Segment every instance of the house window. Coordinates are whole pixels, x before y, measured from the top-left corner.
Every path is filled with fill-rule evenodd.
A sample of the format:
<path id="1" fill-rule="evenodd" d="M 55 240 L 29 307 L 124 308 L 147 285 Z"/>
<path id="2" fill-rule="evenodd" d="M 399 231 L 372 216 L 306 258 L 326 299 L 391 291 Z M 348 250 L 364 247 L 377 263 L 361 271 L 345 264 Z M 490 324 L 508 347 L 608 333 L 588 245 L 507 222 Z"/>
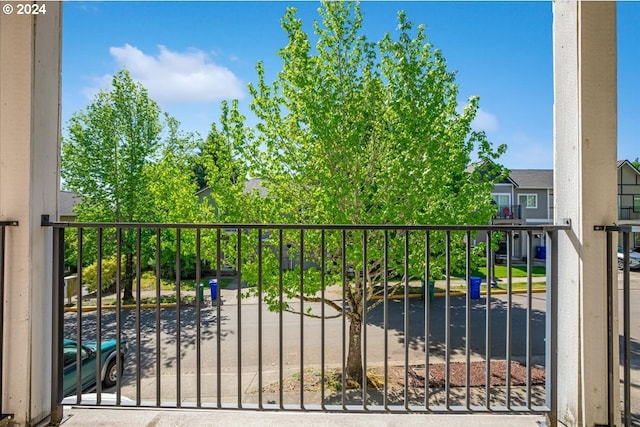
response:
<path id="1" fill-rule="evenodd" d="M 511 194 L 507 193 L 492 193 L 492 201 L 496 207 L 496 218 L 505 219 L 513 219 L 513 208 L 511 205 Z"/>
<path id="2" fill-rule="evenodd" d="M 519 205 L 524 206 L 528 209 L 536 209 L 537 207 L 537 194 L 519 194 L 518 197 L 518 201 Z"/>
<path id="3" fill-rule="evenodd" d="M 504 207 L 510 207 L 511 203 L 511 196 L 510 194 L 502 193 L 504 194 L 497 193 L 493 193 L 492 196 L 493 200 L 497 206 L 501 208 Z"/>
<path id="4" fill-rule="evenodd" d="M 634 195 L 633 198 L 633 211 L 636 212 L 640 212 L 640 195 Z"/>

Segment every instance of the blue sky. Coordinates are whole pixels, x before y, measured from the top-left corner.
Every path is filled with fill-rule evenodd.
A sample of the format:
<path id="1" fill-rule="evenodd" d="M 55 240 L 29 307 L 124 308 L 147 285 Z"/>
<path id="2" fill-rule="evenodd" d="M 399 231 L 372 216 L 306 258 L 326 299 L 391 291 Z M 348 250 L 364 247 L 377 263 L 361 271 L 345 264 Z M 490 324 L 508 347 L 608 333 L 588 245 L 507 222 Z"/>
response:
<path id="1" fill-rule="evenodd" d="M 183 130 L 199 132 L 205 138 L 211 125 L 219 116 L 220 100 L 238 98 L 245 114 L 249 115 L 247 83 L 256 81 L 255 63 L 263 60 L 268 78 L 272 80 L 280 69 L 281 63 L 275 52 L 286 44 L 286 37 L 279 24 L 287 5 L 294 5 L 310 33 L 317 14 L 318 2 L 249 2 L 94 2 L 71 1 L 63 5 L 63 93 L 62 97 L 63 129 L 72 113 L 86 107 L 98 89 L 108 87 L 111 76 L 123 67 L 129 69 L 134 79 L 140 81 L 163 109 L 181 121 Z M 553 168 L 553 103 L 552 2 L 479 2 L 365 1 L 360 4 L 364 14 L 364 32 L 370 41 L 377 41 L 385 33 L 395 31 L 397 11 L 403 9 L 414 24 L 425 24 L 430 42 L 442 51 L 450 69 L 457 72 L 461 104 L 471 95 L 480 95 L 480 111 L 473 126 L 486 131 L 489 141 L 508 144 L 508 150 L 501 163 L 510 168 Z M 619 2 L 618 7 L 618 158 L 632 160 L 640 156 L 640 25 L 640 2 Z"/>

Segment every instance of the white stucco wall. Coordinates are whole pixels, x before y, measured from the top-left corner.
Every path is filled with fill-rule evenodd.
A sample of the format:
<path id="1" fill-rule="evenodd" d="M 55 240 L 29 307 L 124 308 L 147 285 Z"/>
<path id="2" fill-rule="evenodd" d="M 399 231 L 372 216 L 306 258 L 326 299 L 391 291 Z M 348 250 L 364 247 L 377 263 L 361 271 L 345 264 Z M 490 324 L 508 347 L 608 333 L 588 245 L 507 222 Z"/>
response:
<path id="1" fill-rule="evenodd" d="M 52 276 L 51 253 L 51 230 L 40 226 L 41 214 L 57 215 L 60 91 L 61 4 L 57 2 L 47 2 L 45 15 L 0 14 L 0 135 L 0 220 L 18 220 L 20 226 L 8 228 L 6 261 L 4 378 L 2 400 L 4 413 L 13 413 L 18 425 L 33 425 L 50 414 L 51 314 L 51 292 Z"/>
<path id="2" fill-rule="evenodd" d="M 606 263 L 605 232 L 594 231 L 595 225 L 616 223 L 616 104 L 616 4 L 612 2 L 593 2 L 557 1 L 553 3 L 554 15 L 554 148 L 555 152 L 554 169 L 554 217 L 556 223 L 569 219 L 573 227 L 569 233 L 560 233 L 559 244 L 558 311 L 558 415 L 560 420 L 570 426 L 608 425 L 607 358 Z"/>

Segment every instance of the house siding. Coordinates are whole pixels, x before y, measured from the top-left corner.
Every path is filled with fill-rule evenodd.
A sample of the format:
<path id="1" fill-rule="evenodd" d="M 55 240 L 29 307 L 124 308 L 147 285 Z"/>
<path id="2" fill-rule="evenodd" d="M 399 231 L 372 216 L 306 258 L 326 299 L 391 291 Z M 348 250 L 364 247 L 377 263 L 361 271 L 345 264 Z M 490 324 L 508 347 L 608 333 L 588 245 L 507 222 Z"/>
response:
<path id="1" fill-rule="evenodd" d="M 492 194 L 511 194 L 511 205 L 520 205 L 518 196 L 525 194 L 537 194 L 537 208 L 531 208 L 521 207 L 521 218 L 524 222 L 533 224 L 550 223 L 554 222 L 554 197 L 552 176 L 550 170 L 513 170 L 510 179 L 495 185 Z M 634 208 L 634 197 L 640 197 L 640 171 L 633 166 L 628 160 L 618 162 L 617 176 L 618 218 L 620 224 L 640 225 L 640 207 Z M 512 255 L 516 257 L 524 257 L 526 253 L 526 239 L 521 239 L 520 244 L 514 245 L 514 251 Z M 632 237 L 633 245 L 640 246 L 640 233 L 633 232 Z M 544 246 L 544 236 L 534 238 L 534 246 Z"/>
<path id="2" fill-rule="evenodd" d="M 514 170 L 510 180 L 515 182 L 516 186 L 510 182 L 507 183 L 503 182 L 495 185 L 492 194 L 511 194 L 511 205 L 519 205 L 520 214 L 517 222 L 515 219 L 510 223 L 548 223 L 553 221 L 553 187 L 551 171 L 547 170 Z M 518 258 L 526 258 L 528 249 L 527 233 L 514 233 L 516 239 L 512 248 L 511 256 Z M 535 208 L 527 208 L 525 204 L 520 203 L 519 199 L 519 195 L 536 195 L 537 201 Z M 536 257 L 536 246 L 545 246 L 545 240 L 542 234 L 533 234 L 533 247 L 534 253 L 530 255 Z"/>
<path id="3" fill-rule="evenodd" d="M 621 220 L 626 220 L 638 222 L 640 221 L 640 210 L 636 209 L 634 212 L 634 196 L 640 197 L 640 176 L 638 173 L 629 163 L 625 162 L 618 169 L 618 201 L 619 211 L 618 218 Z"/>
<path id="4" fill-rule="evenodd" d="M 521 208 L 524 212 L 524 217 L 528 220 L 538 220 L 542 219 L 546 220 L 550 219 L 549 214 L 549 206 L 548 193 L 547 189 L 520 189 L 516 191 L 516 195 L 514 203 L 515 204 L 521 205 Z M 520 195 L 529 195 L 534 194 L 537 196 L 537 208 L 527 208 L 526 205 L 521 204 L 518 199 Z"/>

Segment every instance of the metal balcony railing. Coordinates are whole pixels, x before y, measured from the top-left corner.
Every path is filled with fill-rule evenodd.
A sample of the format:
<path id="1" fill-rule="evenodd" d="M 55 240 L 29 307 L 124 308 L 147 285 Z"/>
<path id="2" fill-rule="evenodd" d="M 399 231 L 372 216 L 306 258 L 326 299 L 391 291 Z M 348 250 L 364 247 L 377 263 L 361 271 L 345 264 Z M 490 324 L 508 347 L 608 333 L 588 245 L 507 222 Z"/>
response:
<path id="1" fill-rule="evenodd" d="M 619 386 L 621 391 L 622 413 L 622 419 L 625 426 L 629 427 L 640 423 L 640 412 L 632 410 L 632 402 L 631 391 L 632 385 L 631 370 L 632 366 L 631 301 L 630 259 L 631 250 L 630 237 L 632 230 L 632 226 L 595 226 L 596 230 L 605 231 L 607 234 L 606 238 L 607 262 L 607 293 L 608 315 L 607 321 L 608 341 L 608 349 L 609 425 L 614 425 L 616 402 L 614 402 L 615 388 Z M 621 368 L 620 378 L 614 378 L 614 364 L 619 364 Z M 619 246 L 622 250 L 614 260 L 614 249 Z M 618 267 L 622 263 L 621 279 L 618 278 Z M 622 321 L 616 321 L 619 309 Z M 621 303 L 621 310 L 615 303 L 618 299 Z M 614 335 L 614 330 L 618 330 L 620 326 L 619 336 Z M 618 292 L 622 288 L 622 293 Z"/>
<path id="2" fill-rule="evenodd" d="M 640 220 L 640 212 L 635 211 L 633 207 L 619 207 L 618 212 L 618 219 L 621 220 Z"/>
<path id="3" fill-rule="evenodd" d="M 497 211 L 493 219 L 504 220 L 518 220 L 523 219 L 522 214 L 521 205 L 509 205 L 505 206 L 497 206 Z"/>
<path id="4" fill-rule="evenodd" d="M 105 224 L 48 222 L 54 232 L 54 343 L 52 394 L 58 407 L 66 393 L 74 404 L 245 409 L 468 413 L 489 411 L 547 413 L 555 419 L 554 397 L 556 328 L 557 233 L 567 226 L 484 225 L 468 226 L 217 224 Z M 527 264 L 515 265 L 508 257 L 505 277 L 495 278 L 491 253 L 497 241 L 504 239 L 508 248 L 527 239 Z M 546 277 L 534 278 L 533 234 L 545 233 L 547 241 Z M 64 268 L 75 268 L 79 285 L 72 306 L 64 307 Z M 127 274 L 133 274 L 133 301 L 121 301 Z M 105 382 L 106 351 L 121 355 L 107 368 L 114 376 Z M 66 350 L 78 350 L 64 365 L 63 337 Z M 233 265 L 234 277 L 223 276 L 223 265 Z M 81 393 L 93 389 L 95 397 L 89 402 Z M 521 280 L 513 276 L 514 268 L 527 272 Z M 484 246 L 470 246 L 481 235 Z M 533 298 L 533 292 L 543 292 L 545 298 Z M 204 290 L 199 284 L 217 280 Z M 284 260 L 297 259 L 292 269 Z"/>
<path id="5" fill-rule="evenodd" d="M 18 226 L 18 221 L 0 221 L 0 422 L 3 420 L 12 418 L 13 414 L 5 414 L 2 405 L 3 388 L 4 362 L 3 358 L 5 341 L 4 334 L 4 321 L 5 283 L 5 263 L 6 241 L 6 228 Z"/>

